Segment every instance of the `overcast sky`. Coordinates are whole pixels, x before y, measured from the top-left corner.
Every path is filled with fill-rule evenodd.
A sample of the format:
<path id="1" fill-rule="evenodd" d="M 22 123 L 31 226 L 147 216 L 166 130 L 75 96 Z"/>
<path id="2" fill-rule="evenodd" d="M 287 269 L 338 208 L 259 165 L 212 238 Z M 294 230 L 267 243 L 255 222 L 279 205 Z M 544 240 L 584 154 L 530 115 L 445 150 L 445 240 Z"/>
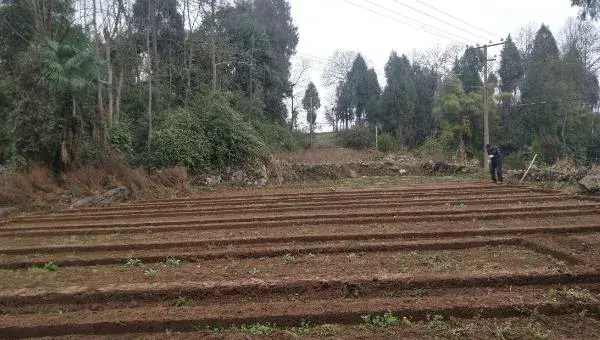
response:
<path id="1" fill-rule="evenodd" d="M 381 84 L 385 83 L 383 71 L 384 66 L 392 50 L 410 55 L 414 49 L 418 50 L 455 43 L 465 45 L 492 41 L 497 42 L 510 33 L 514 34 L 529 23 L 534 23 L 538 26 L 545 22 L 556 36 L 567 19 L 577 14 L 577 9 L 570 6 L 570 0 L 497 0 L 493 1 L 481 0 L 289 0 L 292 8 L 292 17 L 299 30 L 298 53 L 293 62 L 300 58 L 309 60 L 311 67 L 308 78 L 315 83 L 321 95 L 322 106 L 327 104 L 332 90 L 328 91 L 321 85 L 321 74 L 326 62 L 337 48 L 362 52 L 369 66 L 376 69 Z M 319 124 L 326 125 L 322 111 L 319 111 Z M 299 118 L 299 123 L 306 124 L 306 118 L 303 112 Z M 330 130 L 328 126 L 323 126 L 321 130 Z M 499 53 L 499 49 L 489 54 Z"/>

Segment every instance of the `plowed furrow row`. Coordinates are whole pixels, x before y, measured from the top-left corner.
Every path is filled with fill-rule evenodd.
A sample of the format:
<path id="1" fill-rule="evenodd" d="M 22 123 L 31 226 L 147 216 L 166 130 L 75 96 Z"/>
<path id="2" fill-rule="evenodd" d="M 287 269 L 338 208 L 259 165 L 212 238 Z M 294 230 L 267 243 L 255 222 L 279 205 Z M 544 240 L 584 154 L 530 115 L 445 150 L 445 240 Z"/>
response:
<path id="1" fill-rule="evenodd" d="M 172 251 L 158 250 L 136 251 L 136 258 L 149 263 L 164 261 L 168 257 L 176 257 L 182 260 L 194 262 L 226 258 L 250 258 L 277 257 L 288 253 L 297 255 L 302 254 L 313 254 L 317 253 L 324 254 L 362 252 L 402 251 L 423 250 L 449 250 L 466 249 L 487 246 L 510 245 L 519 245 L 523 242 L 518 238 L 496 237 L 492 238 L 452 239 L 438 240 L 391 242 L 365 242 L 308 244 L 265 244 L 260 247 L 237 247 L 232 249 L 214 250 L 207 251 L 174 249 Z M 64 267 L 107 265 L 121 265 L 132 249 L 119 253 L 112 253 L 103 252 L 96 254 L 92 253 L 89 257 L 81 256 L 64 258 L 54 257 L 55 261 Z M 9 260 L 0 261 L 0 269 L 17 269 L 43 265 L 45 261 L 25 260 Z M 568 260 L 572 259 L 567 253 L 562 256 Z"/>
<path id="2" fill-rule="evenodd" d="M 529 203 L 540 202 L 557 202 L 573 200 L 573 196 L 563 195 L 516 195 L 508 197 L 498 198 L 465 196 L 467 197 L 456 196 L 451 198 L 430 200 L 423 199 L 408 201 L 404 198 L 384 198 L 361 200 L 337 201 L 329 201 L 322 203 L 315 202 L 291 204 L 285 203 L 273 205 L 257 204 L 238 205 L 230 207 L 209 207 L 201 208 L 189 207 L 178 209 L 157 209 L 153 207 L 149 209 L 138 209 L 125 212 L 108 212 L 84 214 L 53 214 L 46 217 L 30 217 L 14 218 L 12 222 L 22 225 L 34 223 L 53 222 L 82 221 L 100 218 L 107 220 L 115 219 L 124 220 L 142 217 L 147 218 L 182 217 L 203 214 L 217 215 L 221 214 L 262 213 L 278 213 L 285 212 L 314 211 L 316 207 L 320 210 L 355 209 L 378 208 L 384 206 L 389 208 L 412 207 L 410 208 L 442 205 L 451 203 L 475 201 L 477 205 L 486 204 L 501 204 L 525 202 Z"/>
<path id="3" fill-rule="evenodd" d="M 345 288 L 354 287 L 361 292 L 361 296 L 367 294 L 373 296 L 375 292 L 384 293 L 391 292 L 400 295 L 400 291 L 410 291 L 414 289 L 447 289 L 519 286 L 536 286 L 600 284 L 600 273 L 592 271 L 576 273 L 545 273 L 533 274 L 522 271 L 482 274 L 457 275 L 421 275 L 391 274 L 368 276 L 352 276 L 329 278 L 294 279 L 296 278 L 238 280 L 229 282 L 217 281 L 166 283 L 155 284 L 151 283 L 142 284 L 112 285 L 98 289 L 78 286 L 59 289 L 21 289 L 14 291 L 0 292 L 0 306 L 15 306 L 29 304 L 69 304 L 73 305 L 94 304 L 103 304 L 134 301 L 153 302 L 168 301 L 183 296 L 198 303 L 221 297 L 230 297 L 256 296 L 263 297 L 294 293 L 302 294 L 304 299 L 343 298 Z"/>
<path id="4" fill-rule="evenodd" d="M 0 316 L 0 334 L 10 338 L 34 337 L 39 335 L 56 336 L 71 334 L 121 334 L 135 332 L 162 332 L 166 329 L 177 331 L 192 331 L 209 327 L 228 327 L 234 325 L 262 323 L 275 323 L 281 326 L 298 326 L 303 319 L 318 324 L 328 323 L 349 324 L 357 324 L 363 315 L 381 315 L 387 312 L 409 317 L 414 320 L 423 319 L 434 312 L 457 317 L 501 317 L 527 315 L 535 311 L 540 314 L 557 315 L 584 310 L 594 313 L 600 309 L 598 303 L 565 301 L 557 302 L 544 302 L 545 291 L 530 289 L 524 289 L 512 293 L 502 292 L 454 295 L 442 300 L 436 297 L 341 300 L 324 300 L 298 303 L 284 302 L 215 305 L 175 309 L 162 307 L 150 308 L 137 308 L 96 312 L 85 312 L 57 315 L 34 315 Z M 515 300 L 526 302 L 516 304 Z"/>
<path id="5" fill-rule="evenodd" d="M 149 209 L 155 207 L 165 208 L 176 207 L 185 207 L 189 205 L 196 207 L 227 206 L 245 204 L 249 203 L 254 204 L 292 203 L 315 202 L 325 202 L 341 200 L 400 198 L 405 199 L 447 197 L 447 196 L 478 195 L 498 196 L 523 194 L 536 195 L 560 195 L 560 192 L 552 191 L 543 191 L 527 188 L 491 187 L 488 189 L 484 188 L 457 188 L 449 190 L 443 190 L 430 193 L 419 191 L 406 192 L 404 191 L 389 191 L 383 190 L 363 193 L 355 191 L 342 192 L 341 194 L 336 191 L 324 193 L 318 196 L 310 195 L 295 194 L 287 198 L 275 196 L 271 197 L 265 195 L 265 199 L 246 197 L 242 197 L 232 200 L 225 198 L 206 198 L 171 200 L 139 202 L 124 204 L 115 207 L 93 208 L 74 209 L 61 212 L 67 214 L 113 211 L 128 211 L 131 209 Z M 40 213 L 35 213 L 27 216 L 46 216 L 46 214 Z"/>
<path id="6" fill-rule="evenodd" d="M 49 229 L 56 230 L 67 230 L 115 227 L 129 228 L 143 226 L 168 226 L 186 224 L 208 225 L 215 224 L 257 223 L 273 221 L 292 223 L 301 223 L 306 220 L 333 219 L 340 218 L 349 219 L 392 217 L 415 217 L 444 215 L 449 217 L 454 215 L 508 213 L 528 211 L 545 211 L 577 209 L 581 210 L 600 211 L 600 205 L 596 203 L 574 203 L 569 204 L 553 204 L 510 207 L 478 208 L 465 208 L 451 207 L 443 210 L 437 209 L 420 209 L 416 210 L 404 209 L 391 209 L 384 207 L 343 212 L 337 211 L 329 213 L 322 213 L 327 210 L 316 210 L 309 214 L 286 214 L 233 217 L 208 217 L 200 216 L 194 219 L 150 221 L 115 222 L 111 221 L 96 223 L 78 223 L 51 225 L 45 224 L 32 226 L 28 225 L 11 225 L 0 228 L 0 233 L 15 231 L 29 231 Z"/>
<path id="7" fill-rule="evenodd" d="M 21 231 L 17 230 L 0 230 L 0 237 L 31 237 L 77 235 L 100 235 L 116 233 L 123 234 L 130 234 L 160 232 L 193 231 L 221 230 L 245 228 L 257 228 L 318 225 L 346 225 L 376 223 L 426 222 L 445 221 L 479 221 L 503 219 L 517 219 L 580 216 L 588 215 L 592 216 L 600 214 L 600 210 L 595 208 L 585 209 L 575 208 L 563 209 L 556 206 L 555 210 L 529 209 L 523 212 L 477 213 L 465 213 L 453 215 L 449 215 L 442 213 L 431 213 L 420 216 L 375 216 L 344 218 L 345 217 L 283 221 L 277 219 L 258 222 L 235 222 L 196 224 L 192 221 L 187 224 L 181 221 L 170 223 L 168 222 L 158 226 L 137 226 L 105 227 L 101 225 L 90 228 L 84 226 L 63 228 L 59 230 L 50 228 L 45 228 Z"/>
<path id="8" fill-rule="evenodd" d="M 332 234 L 280 237 L 227 238 L 192 241 L 133 243 L 119 243 L 84 245 L 7 248 L 0 249 L 0 254 L 9 255 L 24 255 L 36 253 L 40 254 L 81 253 L 112 251 L 143 250 L 157 250 L 179 248 L 190 248 L 195 247 L 199 248 L 250 245 L 255 245 L 273 243 L 299 243 L 341 241 L 392 240 L 428 239 L 441 238 L 484 236 L 522 235 L 541 234 L 551 234 L 582 233 L 600 231 L 600 224 L 592 224 L 590 225 L 548 226 L 537 226 L 525 228 L 502 228 L 449 230 L 424 231 L 393 233 Z"/>

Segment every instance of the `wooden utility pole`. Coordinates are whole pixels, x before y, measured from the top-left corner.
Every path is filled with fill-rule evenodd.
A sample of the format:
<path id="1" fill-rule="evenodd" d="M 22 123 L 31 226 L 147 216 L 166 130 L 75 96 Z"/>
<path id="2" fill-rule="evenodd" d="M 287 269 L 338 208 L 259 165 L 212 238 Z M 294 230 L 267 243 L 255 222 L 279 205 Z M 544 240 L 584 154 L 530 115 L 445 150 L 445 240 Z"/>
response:
<path id="1" fill-rule="evenodd" d="M 488 59 L 488 47 L 503 45 L 505 42 L 503 41 L 499 43 L 487 44 L 482 46 L 472 47 L 469 49 L 478 49 L 482 48 L 484 53 L 484 69 L 483 94 L 483 100 L 484 122 L 484 145 L 490 144 L 489 116 L 489 109 L 487 89 L 488 83 L 488 61 L 492 61 L 496 59 Z M 487 151 L 484 146 L 483 152 L 483 162 L 485 170 L 488 171 L 489 169 L 489 164 Z"/>

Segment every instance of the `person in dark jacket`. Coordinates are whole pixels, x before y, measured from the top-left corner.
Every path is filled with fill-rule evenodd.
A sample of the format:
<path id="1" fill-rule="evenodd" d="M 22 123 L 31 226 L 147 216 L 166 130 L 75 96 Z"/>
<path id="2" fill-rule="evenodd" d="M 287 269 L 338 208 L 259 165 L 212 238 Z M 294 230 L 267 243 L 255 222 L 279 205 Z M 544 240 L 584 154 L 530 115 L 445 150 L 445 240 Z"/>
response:
<path id="1" fill-rule="evenodd" d="M 490 171 L 491 177 L 494 183 L 503 183 L 502 166 L 502 154 L 500 148 L 497 146 L 491 146 L 490 144 L 486 144 L 486 149 L 489 156 L 490 162 Z"/>

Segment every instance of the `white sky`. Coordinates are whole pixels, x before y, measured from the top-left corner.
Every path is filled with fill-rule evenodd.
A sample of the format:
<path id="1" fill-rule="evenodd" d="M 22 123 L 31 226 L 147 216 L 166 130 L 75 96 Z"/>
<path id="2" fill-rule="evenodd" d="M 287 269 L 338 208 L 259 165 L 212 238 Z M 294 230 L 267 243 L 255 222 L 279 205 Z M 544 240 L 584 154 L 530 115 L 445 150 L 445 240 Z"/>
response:
<path id="1" fill-rule="evenodd" d="M 496 42 L 510 34 L 514 34 L 529 23 L 547 24 L 556 36 L 568 18 L 577 14 L 577 9 L 570 6 L 571 0 L 496 0 L 492 1 L 476 0 L 289 0 L 292 8 L 292 17 L 299 30 L 298 53 L 294 60 L 301 58 L 310 60 L 311 67 L 308 79 L 315 83 L 320 94 L 322 107 L 327 104 L 333 90 L 326 90 L 321 83 L 321 74 L 326 62 L 336 49 L 356 50 L 362 53 L 370 67 L 375 67 L 381 85 L 385 83 L 383 70 L 391 51 L 395 50 L 399 53 L 405 53 L 410 57 L 412 51 L 446 45 L 458 42 L 465 45 L 492 41 Z M 445 15 L 423 4 L 424 3 L 443 11 L 489 33 L 483 32 Z M 330 130 L 325 121 L 322 109 L 318 117 L 318 123 L 324 126 L 319 130 Z M 306 117 L 302 111 L 297 121 L 306 126 Z M 419 25 L 425 25 L 426 29 L 433 30 L 443 37 L 425 32 Z M 384 14 L 384 16 L 373 13 L 370 10 Z M 489 50 L 492 55 L 500 52 Z M 439 18 L 447 23 L 434 19 Z"/>

